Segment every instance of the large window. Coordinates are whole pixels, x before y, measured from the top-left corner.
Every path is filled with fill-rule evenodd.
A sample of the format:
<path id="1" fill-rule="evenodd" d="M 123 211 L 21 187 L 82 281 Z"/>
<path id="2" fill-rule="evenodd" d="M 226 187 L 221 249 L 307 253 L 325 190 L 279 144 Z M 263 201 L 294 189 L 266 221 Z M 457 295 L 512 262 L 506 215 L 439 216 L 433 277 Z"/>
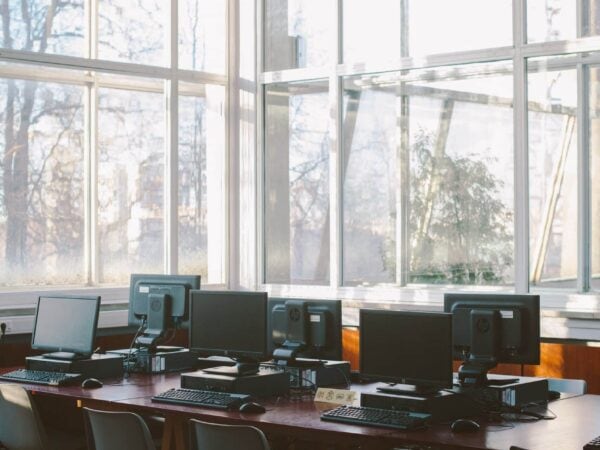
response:
<path id="1" fill-rule="evenodd" d="M 0 6 L 0 245 L 0 289 L 31 288 L 35 286 L 99 286 L 128 284 L 130 272 L 201 274 L 204 283 L 220 284 L 227 281 L 226 264 L 227 199 L 226 176 L 227 9 L 225 0 L 205 2 L 180 1 L 76 0 L 59 2 L 47 0 L 7 1 Z"/>
<path id="2" fill-rule="evenodd" d="M 264 0 L 260 10 L 264 13 L 260 74 L 262 103 L 262 241 L 260 282 L 279 292 L 294 292 L 294 284 L 325 285 L 333 295 L 358 297 L 356 287 L 378 287 L 373 298 L 402 296 L 400 288 L 485 286 L 525 292 L 542 289 L 584 293 L 600 286 L 599 207 L 597 181 L 598 68 L 600 53 L 600 1 L 529 0 L 525 1 L 353 0 L 320 3 L 318 13 L 310 2 L 293 0 Z"/>

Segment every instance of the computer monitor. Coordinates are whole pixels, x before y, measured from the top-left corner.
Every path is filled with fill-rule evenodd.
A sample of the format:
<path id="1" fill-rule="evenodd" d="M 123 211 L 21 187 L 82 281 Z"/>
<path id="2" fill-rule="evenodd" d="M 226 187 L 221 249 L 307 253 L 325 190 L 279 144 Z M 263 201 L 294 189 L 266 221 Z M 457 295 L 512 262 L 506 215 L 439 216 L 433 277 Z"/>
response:
<path id="1" fill-rule="evenodd" d="M 100 296 L 39 296 L 31 345 L 32 349 L 52 352 L 42 355 L 47 358 L 71 360 L 88 358 L 93 352 L 99 312 Z"/>
<path id="2" fill-rule="evenodd" d="M 362 379 L 393 383 L 393 386 L 378 388 L 381 392 L 415 395 L 430 394 L 453 386 L 452 347 L 452 314 L 440 313 L 361 309 L 359 318 L 360 322 L 360 370 Z"/>
<path id="3" fill-rule="evenodd" d="M 269 360 L 269 355 L 267 341 L 267 293 L 261 292 L 207 291 L 192 291 L 190 298 L 190 316 L 189 339 L 190 350 L 196 352 L 202 356 L 228 356 L 237 361 L 236 366 L 205 369 L 206 372 L 237 376 L 254 374 L 258 372 L 259 362 Z"/>
<path id="4" fill-rule="evenodd" d="M 188 304 L 189 292 L 193 289 L 199 289 L 201 276 L 197 275 L 132 274 L 130 281 L 129 314 L 128 319 L 130 325 L 139 325 L 141 330 L 136 340 L 136 345 L 151 350 L 155 349 L 157 344 L 165 337 L 166 331 L 185 327 L 188 316 Z"/>
<path id="5" fill-rule="evenodd" d="M 487 372 L 499 363 L 540 364 L 540 300 L 539 295 L 457 293 L 447 293 L 444 297 L 444 310 L 453 315 L 453 339 L 454 357 L 464 361 L 459 370 L 459 381 L 464 384 L 488 384 Z"/>
<path id="6" fill-rule="evenodd" d="M 283 364 L 292 365 L 297 363 L 296 358 L 304 358 L 324 360 L 342 360 L 342 313 L 341 300 L 309 300 L 274 298 L 268 298 L 268 328 L 269 352 L 273 355 L 275 360 Z"/>

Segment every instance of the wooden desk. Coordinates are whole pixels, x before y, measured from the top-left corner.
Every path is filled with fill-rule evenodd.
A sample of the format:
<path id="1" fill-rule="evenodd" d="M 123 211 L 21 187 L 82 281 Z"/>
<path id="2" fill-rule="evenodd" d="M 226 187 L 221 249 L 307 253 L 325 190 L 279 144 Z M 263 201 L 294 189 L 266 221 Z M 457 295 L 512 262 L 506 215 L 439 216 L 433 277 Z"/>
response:
<path id="1" fill-rule="evenodd" d="M 142 375 L 136 374 L 127 379 L 106 380 L 103 388 L 88 390 L 75 386 L 61 388 L 35 385 L 23 385 L 38 395 L 69 398 L 81 405 L 105 409 L 118 409 L 160 415 L 166 418 L 164 444 L 165 449 L 185 449 L 187 438 L 184 425 L 190 417 L 213 422 L 233 424 L 248 424 L 259 427 L 268 435 L 276 438 L 283 437 L 327 444 L 335 448 L 344 449 L 359 446 L 368 449 L 389 449 L 407 444 L 452 449 L 508 449 L 512 444 L 532 450 L 543 449 L 581 449 L 585 443 L 600 434 L 600 396 L 590 395 L 570 398 L 550 403 L 550 408 L 558 417 L 554 420 L 544 420 L 528 423 L 515 423 L 513 428 L 503 428 L 480 420 L 482 427 L 477 433 L 452 434 L 448 424 L 437 424 L 424 431 L 398 432 L 382 428 L 356 426 L 320 421 L 320 412 L 332 406 L 313 403 L 311 398 L 297 399 L 281 398 L 262 402 L 267 409 L 267 413 L 254 415 L 150 402 L 151 396 L 170 388 L 179 386 L 179 374 L 155 375 Z M 365 390 L 366 386 L 357 386 L 358 390 Z"/>

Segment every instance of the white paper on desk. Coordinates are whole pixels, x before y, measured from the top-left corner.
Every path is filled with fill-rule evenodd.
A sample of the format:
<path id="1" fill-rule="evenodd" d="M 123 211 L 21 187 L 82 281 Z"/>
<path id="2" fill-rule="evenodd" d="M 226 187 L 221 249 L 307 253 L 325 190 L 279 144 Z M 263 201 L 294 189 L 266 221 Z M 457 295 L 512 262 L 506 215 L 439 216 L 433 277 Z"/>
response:
<path id="1" fill-rule="evenodd" d="M 339 389 L 327 388 L 318 388 L 314 398 L 314 402 L 320 402 L 331 403 L 341 405 L 351 405 L 356 403 L 359 399 L 358 393 L 355 391 Z"/>

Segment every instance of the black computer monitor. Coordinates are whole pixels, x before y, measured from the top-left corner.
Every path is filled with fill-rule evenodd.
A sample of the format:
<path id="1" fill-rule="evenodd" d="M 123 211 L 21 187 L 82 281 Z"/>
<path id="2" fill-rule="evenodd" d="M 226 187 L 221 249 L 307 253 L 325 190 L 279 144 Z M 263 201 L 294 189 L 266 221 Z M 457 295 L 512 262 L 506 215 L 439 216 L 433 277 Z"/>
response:
<path id="1" fill-rule="evenodd" d="M 141 331 L 135 342 L 138 346 L 153 350 L 165 336 L 166 331 L 185 327 L 188 316 L 188 304 L 189 292 L 193 289 L 199 289 L 201 276 L 196 275 L 131 274 L 130 283 L 129 312 L 128 319 L 130 325 L 139 325 Z"/>
<path id="2" fill-rule="evenodd" d="M 190 350 L 196 352 L 202 356 L 228 356 L 237 361 L 236 366 L 205 369 L 206 372 L 224 374 L 236 376 L 254 374 L 258 372 L 260 361 L 265 361 L 269 359 L 267 340 L 267 292 L 199 291 L 192 291 L 190 298 L 190 315 L 189 340 Z"/>
<path id="3" fill-rule="evenodd" d="M 453 345 L 455 358 L 465 361 L 459 369 L 459 380 L 464 384 L 488 384 L 487 372 L 498 363 L 539 364 L 540 360 L 540 295 L 449 293 L 444 295 L 444 310 L 453 315 Z"/>
<path id="4" fill-rule="evenodd" d="M 275 360 L 292 365 L 296 362 L 296 358 L 304 358 L 324 360 L 342 360 L 342 311 L 341 300 L 310 300 L 275 298 L 268 298 L 268 326 L 269 352 L 274 355 Z"/>
<path id="5" fill-rule="evenodd" d="M 452 346 L 452 318 L 451 314 L 441 313 L 360 309 L 360 370 L 362 379 L 393 383 L 393 386 L 378 388 L 384 392 L 419 395 L 436 392 L 444 388 L 453 387 Z"/>
<path id="6" fill-rule="evenodd" d="M 32 349 L 52 352 L 42 355 L 48 358 L 70 360 L 88 358 L 93 352 L 99 312 L 100 296 L 39 296 L 31 345 Z"/>

